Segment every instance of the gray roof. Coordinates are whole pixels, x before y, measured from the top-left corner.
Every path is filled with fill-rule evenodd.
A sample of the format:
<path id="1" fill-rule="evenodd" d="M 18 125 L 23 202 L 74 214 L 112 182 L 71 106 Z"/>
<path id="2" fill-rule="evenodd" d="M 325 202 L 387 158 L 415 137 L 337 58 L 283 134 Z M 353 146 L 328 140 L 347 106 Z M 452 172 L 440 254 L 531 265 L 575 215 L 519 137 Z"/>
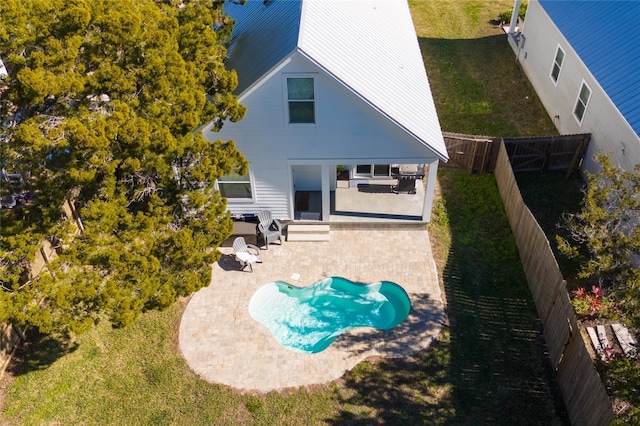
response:
<path id="1" fill-rule="evenodd" d="M 296 49 L 300 24 L 300 12 L 301 0 L 268 1 L 260 0 L 248 0 L 243 6 L 229 1 L 225 3 L 224 10 L 236 21 L 232 35 L 232 43 L 228 50 L 226 63 L 228 67 L 237 71 L 239 79 L 238 94 L 243 92 Z"/>
<path id="2" fill-rule="evenodd" d="M 640 22 L 640 1 L 634 0 L 617 1 L 555 0 L 541 0 L 540 4 L 561 32 L 638 136 L 640 136 L 640 32 L 636 28 Z"/>
<path id="3" fill-rule="evenodd" d="M 362 99 L 431 149 L 444 161 L 448 157 L 407 0 L 248 0 L 244 6 L 229 2 L 225 3 L 225 10 L 236 22 L 226 64 L 238 72 L 240 94 L 253 85 L 279 63 L 294 53 L 302 54 Z"/>

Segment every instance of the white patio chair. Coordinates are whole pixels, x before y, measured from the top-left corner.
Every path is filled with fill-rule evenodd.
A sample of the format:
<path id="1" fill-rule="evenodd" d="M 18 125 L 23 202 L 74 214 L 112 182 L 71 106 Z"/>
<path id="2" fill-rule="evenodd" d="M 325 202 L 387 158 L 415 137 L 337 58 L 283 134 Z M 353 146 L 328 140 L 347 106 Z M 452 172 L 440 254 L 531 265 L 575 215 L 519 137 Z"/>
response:
<path id="1" fill-rule="evenodd" d="M 262 262 L 260 255 L 260 249 L 256 246 L 251 244 L 247 244 L 243 237 L 239 237 L 234 240 L 233 245 L 235 252 L 235 259 L 241 264 L 243 269 L 247 266 L 249 266 L 251 272 L 253 272 L 253 265 L 257 262 Z M 253 250 L 256 253 L 252 253 Z"/>
<path id="2" fill-rule="evenodd" d="M 282 245 L 283 239 L 283 228 L 280 222 L 276 219 L 272 218 L 271 212 L 267 210 L 263 210 L 258 213 L 258 231 L 260 235 L 261 235 L 267 250 L 270 243 L 278 240 Z"/>

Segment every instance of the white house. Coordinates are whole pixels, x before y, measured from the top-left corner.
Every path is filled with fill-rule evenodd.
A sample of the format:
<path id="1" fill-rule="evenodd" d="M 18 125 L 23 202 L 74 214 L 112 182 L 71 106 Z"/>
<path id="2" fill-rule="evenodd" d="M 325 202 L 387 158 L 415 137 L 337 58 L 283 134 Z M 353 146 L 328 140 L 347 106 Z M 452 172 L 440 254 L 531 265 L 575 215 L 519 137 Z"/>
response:
<path id="1" fill-rule="evenodd" d="M 236 20 L 226 65 L 238 72 L 238 97 L 248 110 L 243 120 L 225 124 L 219 132 L 213 131 L 211 123 L 203 128 L 203 134 L 208 140 L 233 139 L 249 163 L 249 175 L 221 178 L 218 183 L 221 193 L 227 197 L 229 210 L 234 214 L 254 214 L 263 209 L 271 210 L 274 216 L 283 219 L 294 219 L 295 191 L 321 191 L 321 221 L 330 221 L 331 192 L 336 189 L 336 167 L 340 165 L 350 170 L 351 177 L 390 178 L 391 165 L 423 164 L 428 166 L 422 220 L 429 221 L 438 161 L 446 161 L 448 157 L 412 20 L 406 0 L 249 0 L 243 5 L 227 2 L 224 11 Z"/>
<path id="2" fill-rule="evenodd" d="M 640 1 L 530 0 L 521 33 L 509 36 L 510 42 L 516 53 L 517 58 L 558 130 L 561 134 L 591 133 L 592 137 L 582 168 L 594 173 L 598 170 L 592 156 L 597 152 L 608 154 L 613 163 L 629 171 L 640 162 L 640 32 L 636 29 L 640 19 Z M 519 7 L 520 0 L 516 0 L 515 7 Z"/>
<path id="3" fill-rule="evenodd" d="M 4 64 L 1 58 L 0 59 L 0 77 L 4 77 L 8 76 L 8 73 Z"/>

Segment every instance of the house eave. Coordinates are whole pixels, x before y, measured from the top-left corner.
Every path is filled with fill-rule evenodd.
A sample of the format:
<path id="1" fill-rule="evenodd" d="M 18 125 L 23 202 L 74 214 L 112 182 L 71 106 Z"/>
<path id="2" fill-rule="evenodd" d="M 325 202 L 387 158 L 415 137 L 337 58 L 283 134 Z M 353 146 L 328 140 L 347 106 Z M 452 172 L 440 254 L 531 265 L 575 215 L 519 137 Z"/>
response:
<path id="1" fill-rule="evenodd" d="M 356 96 L 368 105 L 415 139 L 421 144 L 436 154 L 438 159 L 444 162 L 448 162 L 448 155 L 446 151 L 442 152 L 436 149 L 426 141 L 420 137 L 400 122 L 373 103 L 347 83 L 337 76 L 301 48 L 297 47 L 297 52 L 316 66 L 324 71 L 329 76 Z M 441 131 L 439 131 L 441 139 L 444 141 Z"/>

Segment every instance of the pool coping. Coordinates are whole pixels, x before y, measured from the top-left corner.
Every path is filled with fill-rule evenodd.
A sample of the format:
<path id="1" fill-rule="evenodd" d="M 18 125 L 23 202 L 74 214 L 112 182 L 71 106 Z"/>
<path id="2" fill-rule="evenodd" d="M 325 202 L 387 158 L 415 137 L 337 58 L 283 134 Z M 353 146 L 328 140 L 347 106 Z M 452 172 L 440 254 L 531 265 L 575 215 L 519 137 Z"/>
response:
<path id="1" fill-rule="evenodd" d="M 404 229 L 357 230 L 331 230 L 329 242 L 286 242 L 281 245 L 273 244 L 260 252 L 264 262 L 255 265 L 253 273 L 240 271 L 231 248 L 221 247 L 222 257 L 212 268 L 212 284 L 192 295 L 183 313 L 179 329 L 179 347 L 190 368 L 204 380 L 230 386 L 239 390 L 264 392 L 325 383 L 335 380 L 369 357 L 407 357 L 427 348 L 439 333 L 444 319 L 444 311 L 435 262 L 433 258 L 427 230 Z M 341 276 L 356 282 L 369 283 L 385 280 L 396 282 L 404 288 L 411 300 L 412 308 L 407 319 L 392 330 L 379 330 L 368 328 L 351 329 L 339 337 L 324 351 L 314 354 L 299 353 L 282 347 L 265 327 L 250 317 L 248 307 L 251 296 L 265 284 L 280 280 L 299 286 L 310 285 L 329 276 Z"/>

